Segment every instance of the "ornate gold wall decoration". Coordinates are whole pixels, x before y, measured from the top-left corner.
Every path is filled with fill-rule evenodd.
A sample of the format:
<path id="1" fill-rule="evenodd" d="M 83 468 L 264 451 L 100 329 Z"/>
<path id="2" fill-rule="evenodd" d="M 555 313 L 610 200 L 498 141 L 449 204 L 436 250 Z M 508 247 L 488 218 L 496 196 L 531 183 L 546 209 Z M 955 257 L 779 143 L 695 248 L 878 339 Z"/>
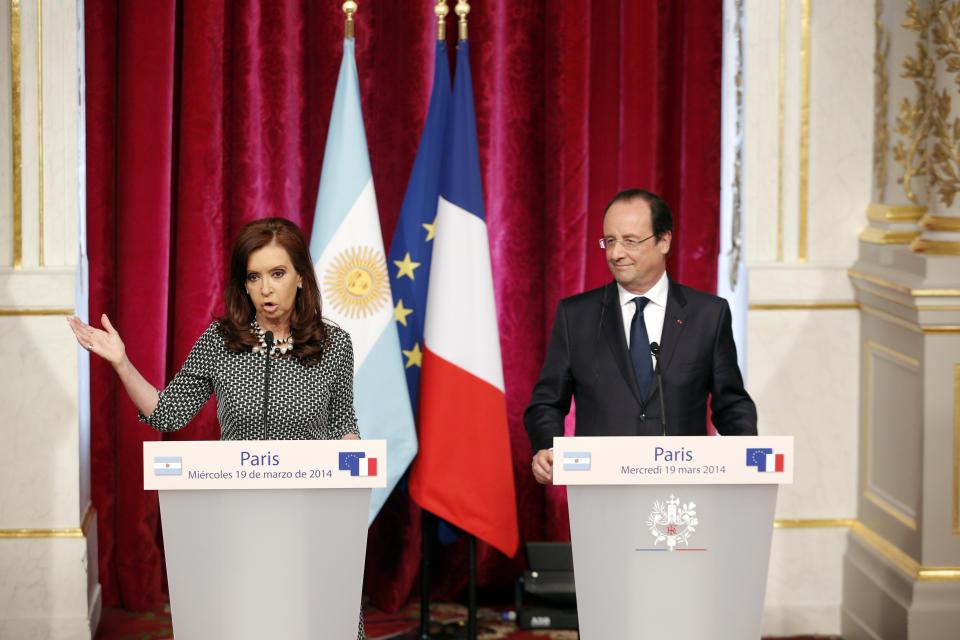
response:
<path id="1" fill-rule="evenodd" d="M 883 0 L 875 0 L 875 28 L 876 46 L 874 56 L 875 89 L 874 104 L 874 135 L 873 158 L 874 182 L 874 202 L 882 202 L 886 200 L 887 174 L 887 158 L 889 143 L 889 73 L 887 61 L 891 45 L 891 35 L 885 28 L 882 20 Z"/>
<path id="2" fill-rule="evenodd" d="M 904 168 L 903 176 L 897 181 L 903 184 L 906 196 L 911 202 L 919 204 L 919 199 L 913 184 L 913 178 L 927 174 L 927 162 L 926 141 L 930 126 L 929 110 L 928 105 L 935 87 L 935 68 L 934 61 L 928 53 L 926 44 L 933 10 L 919 8 L 914 0 L 910 0 L 906 12 L 907 18 L 902 27 L 919 33 L 919 40 L 916 44 L 917 57 L 907 56 L 902 63 L 903 69 L 901 77 L 913 79 L 916 90 L 915 102 L 906 97 L 901 101 L 894 131 L 906 139 L 906 145 L 903 139 L 899 140 L 892 150 L 893 159 Z"/>
<path id="3" fill-rule="evenodd" d="M 934 138 L 930 159 L 930 186 L 935 188 L 941 202 L 948 207 L 952 205 L 957 194 L 960 190 L 960 117 L 950 118 L 952 111 L 952 98 L 945 87 L 938 93 L 934 91 L 931 103 L 930 130 Z M 955 74 L 955 83 L 960 85 L 960 9 L 960 1 L 947 2 L 935 0 L 932 7 L 934 20 L 931 25 L 931 35 L 937 62 L 943 64 L 947 72 Z"/>

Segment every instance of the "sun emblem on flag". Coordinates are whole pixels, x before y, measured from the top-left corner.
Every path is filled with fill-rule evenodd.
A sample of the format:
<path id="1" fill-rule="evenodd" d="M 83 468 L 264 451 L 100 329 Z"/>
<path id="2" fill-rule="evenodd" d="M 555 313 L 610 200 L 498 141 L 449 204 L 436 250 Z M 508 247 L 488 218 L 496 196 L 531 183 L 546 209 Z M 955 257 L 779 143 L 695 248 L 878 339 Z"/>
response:
<path id="1" fill-rule="evenodd" d="M 324 278 L 324 286 L 326 298 L 340 314 L 351 318 L 365 318 L 381 309 L 389 298 L 389 282 L 385 259 L 382 253 L 369 247 L 353 247 L 343 251 L 332 260 L 326 270 Z"/>

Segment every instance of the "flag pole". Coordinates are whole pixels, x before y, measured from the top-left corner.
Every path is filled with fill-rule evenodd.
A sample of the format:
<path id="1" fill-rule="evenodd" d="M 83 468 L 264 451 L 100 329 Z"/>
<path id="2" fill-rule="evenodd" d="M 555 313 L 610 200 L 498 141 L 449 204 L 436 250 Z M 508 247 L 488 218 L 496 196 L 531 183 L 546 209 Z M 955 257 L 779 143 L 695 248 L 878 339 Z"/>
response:
<path id="1" fill-rule="evenodd" d="M 358 3 L 354 0 L 348 0 L 343 3 L 342 8 L 343 11 L 346 15 L 345 28 L 345 38 L 350 39 L 354 39 L 354 25 L 353 14 L 358 10 Z"/>
<path id="2" fill-rule="evenodd" d="M 468 605 L 467 640 L 477 640 L 477 540 L 474 534 L 468 532 Z M 468 28 L 467 17 L 470 11 L 470 6 L 468 0 L 458 0 L 454 10 L 458 18 L 458 41 L 465 43 L 468 39 Z"/>
<path id="3" fill-rule="evenodd" d="M 436 517 L 425 509 L 421 510 L 421 552 L 420 575 L 420 629 L 419 640 L 430 640 L 430 562 L 431 542 L 437 523 Z M 446 38 L 446 19 L 449 13 L 449 8 L 446 0 L 437 0 L 434 10 L 437 22 L 436 41 L 445 42 Z"/>
<path id="4" fill-rule="evenodd" d="M 465 41 L 468 39 L 467 34 L 467 16 L 470 11 L 469 1 L 465 0 L 458 0 L 458 1 L 455 7 L 455 12 L 459 18 L 458 27 L 458 40 Z"/>

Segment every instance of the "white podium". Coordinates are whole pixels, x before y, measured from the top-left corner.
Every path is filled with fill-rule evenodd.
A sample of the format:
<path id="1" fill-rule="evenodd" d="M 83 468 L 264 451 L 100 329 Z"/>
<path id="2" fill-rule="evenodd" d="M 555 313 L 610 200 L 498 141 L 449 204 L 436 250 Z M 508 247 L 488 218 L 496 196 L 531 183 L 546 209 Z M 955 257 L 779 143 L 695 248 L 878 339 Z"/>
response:
<path id="1" fill-rule="evenodd" d="M 678 640 L 759 640 L 778 485 L 793 482 L 793 437 L 698 437 L 579 437 L 554 439 L 554 484 L 567 485 L 580 635 L 584 640 L 667 637 Z"/>
<path id="2" fill-rule="evenodd" d="M 179 640 L 356 638 L 358 628 L 371 487 L 386 487 L 386 442 L 382 440 L 303 441 L 201 441 L 144 443 L 144 489 L 158 489 L 159 494 L 174 635 Z"/>

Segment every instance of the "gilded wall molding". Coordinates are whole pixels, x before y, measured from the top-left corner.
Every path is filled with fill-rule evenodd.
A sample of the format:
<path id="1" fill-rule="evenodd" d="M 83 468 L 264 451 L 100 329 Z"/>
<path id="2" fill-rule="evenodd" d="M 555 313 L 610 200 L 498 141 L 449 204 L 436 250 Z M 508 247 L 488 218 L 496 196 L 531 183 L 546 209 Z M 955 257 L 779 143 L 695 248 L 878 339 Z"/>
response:
<path id="1" fill-rule="evenodd" d="M 748 306 L 748 310 L 753 311 L 773 311 L 796 310 L 845 310 L 858 309 L 860 305 L 856 302 L 838 301 L 836 302 L 798 302 L 776 303 L 752 303 Z"/>
<path id="2" fill-rule="evenodd" d="M 855 526 L 857 519 L 829 518 L 823 519 L 775 519 L 774 526 L 775 529 L 795 529 L 828 528 L 840 528 L 844 527 L 849 528 Z"/>
<path id="3" fill-rule="evenodd" d="M 921 228 L 929 231 L 960 232 L 960 217 L 933 216 L 926 213 L 919 223 Z"/>
<path id="4" fill-rule="evenodd" d="M 865 524 L 857 519 L 828 518 L 826 519 L 777 519 L 774 524 L 774 529 L 804 529 L 849 528 L 851 533 L 902 572 L 909 579 L 920 582 L 960 582 L 960 567 L 946 566 L 924 566 L 900 549 L 894 544 L 871 529 Z"/>
<path id="5" fill-rule="evenodd" d="M 918 237 L 911 241 L 910 246 L 911 252 L 947 256 L 960 256 L 960 242 L 941 240 L 932 240 L 920 237 Z"/>
<path id="6" fill-rule="evenodd" d="M 960 288 L 948 289 L 915 289 L 902 286 L 886 279 L 856 271 L 852 269 L 848 269 L 847 274 L 850 278 L 859 280 L 880 286 L 887 289 L 914 297 L 953 297 L 960 296 Z"/>
<path id="7" fill-rule="evenodd" d="M 862 522 L 856 520 L 851 529 L 851 533 L 905 574 L 910 580 L 924 582 L 934 581 L 943 582 L 960 582 L 960 567 L 942 566 L 923 566 L 918 562 L 895 545 L 875 532 Z"/>
<path id="8" fill-rule="evenodd" d="M 786 64 L 786 42 L 785 38 L 786 24 L 786 0 L 780 0 L 779 13 L 780 20 L 779 33 L 778 114 L 778 157 L 777 180 L 777 248 L 776 258 L 777 262 L 782 262 L 784 258 L 783 243 L 784 215 L 783 180 L 784 162 L 785 90 Z"/>
<path id="9" fill-rule="evenodd" d="M 55 315 L 72 316 L 76 314 L 74 308 L 0 308 L 0 317 L 7 316 L 48 316 Z"/>
<path id="10" fill-rule="evenodd" d="M 863 413 L 862 488 L 863 497 L 890 516 L 913 531 L 917 531 L 918 526 L 915 518 L 905 513 L 880 496 L 870 490 L 869 473 L 870 466 L 871 406 L 871 381 L 873 374 L 872 364 L 874 355 L 881 354 L 919 375 L 920 361 L 914 358 L 871 340 L 865 340 L 864 345 L 863 386 Z"/>
<path id="11" fill-rule="evenodd" d="M 96 515 L 96 511 L 93 507 L 92 503 L 88 502 L 79 527 L 71 528 L 31 528 L 9 529 L 0 529 L 0 539 L 27 539 L 50 538 L 86 538 Z"/>
<path id="12" fill-rule="evenodd" d="M 22 270 L 23 243 L 22 238 L 22 133 L 21 102 L 21 49 L 20 26 L 20 0 L 11 0 L 10 8 L 11 24 L 11 75 L 12 97 L 11 109 L 12 129 L 12 171 L 13 259 L 13 270 Z"/>
<path id="13" fill-rule="evenodd" d="M 807 262 L 808 246 L 809 167 L 810 129 L 811 42 L 811 0 L 803 0 L 801 10 L 801 95 L 800 118 L 799 199 L 798 262 L 803 263 Z"/>
<path id="14" fill-rule="evenodd" d="M 43 12 L 43 0 L 37 0 L 37 119 L 38 157 L 38 266 L 45 267 L 44 243 L 44 167 L 43 152 L 44 148 L 43 137 L 44 124 L 43 117 L 43 40 L 42 36 L 43 28 L 42 16 Z"/>
<path id="15" fill-rule="evenodd" d="M 882 203 L 886 198 L 888 175 L 887 158 L 890 140 L 889 115 L 889 80 L 888 59 L 891 46 L 891 35 L 886 29 L 882 20 L 883 0 L 875 0 L 874 102 L 874 139 L 873 152 L 874 200 Z"/>
<path id="16" fill-rule="evenodd" d="M 869 220 L 888 223 L 905 223 L 916 222 L 922 219 L 928 210 L 925 206 L 899 206 L 874 203 L 870 203 L 867 208 L 866 215 Z"/>
<path id="17" fill-rule="evenodd" d="M 927 208 L 920 206 L 898 206 L 875 203 L 871 203 L 867 208 L 866 215 L 869 225 L 859 234 L 859 240 L 865 242 L 873 244 L 909 244 L 912 240 L 920 235 L 921 231 L 917 229 L 892 228 L 884 225 L 899 225 L 916 224 L 927 213 Z"/>
<path id="18" fill-rule="evenodd" d="M 867 227 L 859 234 L 858 239 L 866 243 L 886 245 L 889 244 L 909 244 L 922 233 L 919 231 L 904 231 L 876 228 L 878 227 Z"/>

